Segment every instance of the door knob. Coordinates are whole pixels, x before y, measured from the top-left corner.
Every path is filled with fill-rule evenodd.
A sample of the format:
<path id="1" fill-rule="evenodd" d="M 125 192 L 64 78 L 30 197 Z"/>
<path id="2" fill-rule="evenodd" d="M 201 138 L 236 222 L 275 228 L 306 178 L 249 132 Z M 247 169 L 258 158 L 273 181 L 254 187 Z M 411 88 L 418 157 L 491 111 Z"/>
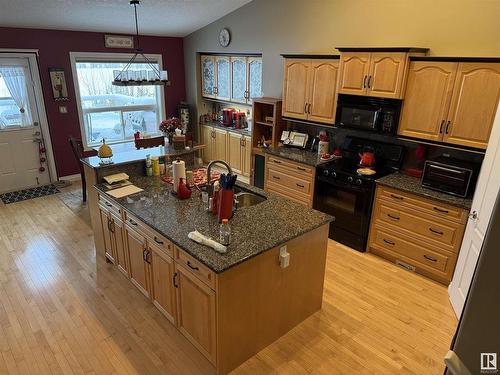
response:
<path id="1" fill-rule="evenodd" d="M 469 215 L 469 219 L 474 220 L 472 221 L 477 222 L 478 218 L 478 214 L 477 211 L 472 211 Z"/>
<path id="2" fill-rule="evenodd" d="M 31 135 L 35 137 L 36 136 L 40 136 L 41 132 L 40 134 L 40 131 L 37 131 Z"/>

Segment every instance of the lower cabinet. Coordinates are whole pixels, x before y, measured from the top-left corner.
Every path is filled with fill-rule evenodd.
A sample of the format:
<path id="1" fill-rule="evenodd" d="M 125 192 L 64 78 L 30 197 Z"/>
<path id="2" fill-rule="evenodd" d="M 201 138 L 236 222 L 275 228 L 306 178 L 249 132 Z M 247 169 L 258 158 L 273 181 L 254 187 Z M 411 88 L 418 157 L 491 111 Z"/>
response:
<path id="1" fill-rule="evenodd" d="M 151 261 L 151 254 L 147 247 L 145 237 L 127 226 L 125 230 L 130 262 L 129 272 L 130 270 L 130 279 L 135 286 L 147 297 L 150 297 L 150 283 L 148 279 L 150 274 L 149 269 L 149 265 Z"/>
<path id="2" fill-rule="evenodd" d="M 113 249 L 112 239 L 111 224 L 111 219 L 110 214 L 107 209 L 100 206 L 99 208 L 100 212 L 102 232 L 103 232 L 103 237 L 105 256 L 110 263 L 115 263 L 115 257 Z"/>
<path id="3" fill-rule="evenodd" d="M 129 266 L 128 268 L 129 261 L 128 256 L 128 252 L 126 247 L 124 238 L 125 234 L 125 229 L 123 221 L 120 218 L 113 214 L 111 214 L 111 222 L 112 240 L 114 251 L 115 259 L 115 263 L 121 272 L 128 277 L 129 276 L 128 272 Z"/>
<path id="4" fill-rule="evenodd" d="M 216 297 L 215 292 L 195 276 L 191 271 L 187 270 L 182 266 L 176 264 L 175 274 L 177 302 L 177 315 L 178 327 L 185 337 L 207 357 L 214 365 L 216 361 Z"/>
<path id="5" fill-rule="evenodd" d="M 228 132 L 228 153 L 227 160 L 233 171 L 244 176 L 250 176 L 251 162 L 251 137 L 232 132 Z"/>
<path id="6" fill-rule="evenodd" d="M 396 263 L 404 267 L 447 285 L 451 280 L 462 241 L 468 212 L 460 208 L 394 189 L 378 186 L 372 216 L 368 247 L 369 251 Z"/>
<path id="7" fill-rule="evenodd" d="M 174 266 L 174 260 L 157 247 L 150 244 L 149 243 L 148 248 L 151 253 L 152 297 L 153 304 L 174 324 L 176 324 L 176 301 L 175 288 L 177 275 L 175 275 Z"/>

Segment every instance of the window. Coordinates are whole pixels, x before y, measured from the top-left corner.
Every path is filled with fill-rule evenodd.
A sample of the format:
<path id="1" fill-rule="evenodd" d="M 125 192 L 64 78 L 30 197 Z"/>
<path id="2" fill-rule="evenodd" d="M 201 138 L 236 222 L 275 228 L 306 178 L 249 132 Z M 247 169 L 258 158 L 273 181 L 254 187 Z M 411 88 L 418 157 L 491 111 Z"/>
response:
<path id="1" fill-rule="evenodd" d="M 25 64 L 24 60 L 17 61 L 14 59 L 2 59 L 0 62 L 0 130 L 11 128 L 28 127 L 33 125 L 32 115 L 30 105 L 30 96 L 32 93 L 28 88 L 28 82 L 30 82 L 30 76 L 26 74 L 28 68 Z"/>
<path id="2" fill-rule="evenodd" d="M 82 133 L 86 146 L 98 145 L 104 138 L 107 143 L 117 143 L 132 139 L 134 133 L 138 131 L 152 135 L 159 133 L 158 126 L 163 118 L 163 93 L 162 86 L 112 86 L 113 77 L 113 71 L 122 70 L 127 64 L 129 56 L 118 59 L 114 57 L 105 58 L 98 55 L 93 57 L 87 56 L 79 56 L 73 59 L 73 70 L 76 74 L 76 83 L 79 99 Z M 151 70 L 150 66 L 145 63 L 132 63 L 129 70 Z M 155 59 L 156 67 L 161 69 L 160 59 Z"/>

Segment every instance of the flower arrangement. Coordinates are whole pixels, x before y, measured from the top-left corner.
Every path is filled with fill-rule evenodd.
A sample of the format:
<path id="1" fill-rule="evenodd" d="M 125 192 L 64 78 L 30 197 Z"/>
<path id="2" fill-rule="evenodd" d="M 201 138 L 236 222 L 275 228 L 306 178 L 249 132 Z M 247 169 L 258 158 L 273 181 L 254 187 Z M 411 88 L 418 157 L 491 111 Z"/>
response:
<path id="1" fill-rule="evenodd" d="M 181 122 L 179 118 L 175 117 L 171 117 L 171 118 L 162 121 L 159 126 L 159 130 L 166 135 L 173 134 L 177 128 L 181 129 Z"/>

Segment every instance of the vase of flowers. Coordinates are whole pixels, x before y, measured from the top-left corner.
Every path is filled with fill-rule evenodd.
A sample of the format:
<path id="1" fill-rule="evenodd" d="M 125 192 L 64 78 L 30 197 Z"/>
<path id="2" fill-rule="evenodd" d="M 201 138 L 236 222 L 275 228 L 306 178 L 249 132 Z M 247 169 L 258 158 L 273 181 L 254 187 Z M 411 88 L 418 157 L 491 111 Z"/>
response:
<path id="1" fill-rule="evenodd" d="M 173 137 L 176 129 L 181 129 L 182 124 L 181 123 L 180 119 L 176 117 L 172 117 L 170 118 L 162 121 L 159 126 L 159 130 L 163 133 L 165 137 L 167 137 L 169 145 L 170 143 L 171 145 L 173 141 Z"/>

